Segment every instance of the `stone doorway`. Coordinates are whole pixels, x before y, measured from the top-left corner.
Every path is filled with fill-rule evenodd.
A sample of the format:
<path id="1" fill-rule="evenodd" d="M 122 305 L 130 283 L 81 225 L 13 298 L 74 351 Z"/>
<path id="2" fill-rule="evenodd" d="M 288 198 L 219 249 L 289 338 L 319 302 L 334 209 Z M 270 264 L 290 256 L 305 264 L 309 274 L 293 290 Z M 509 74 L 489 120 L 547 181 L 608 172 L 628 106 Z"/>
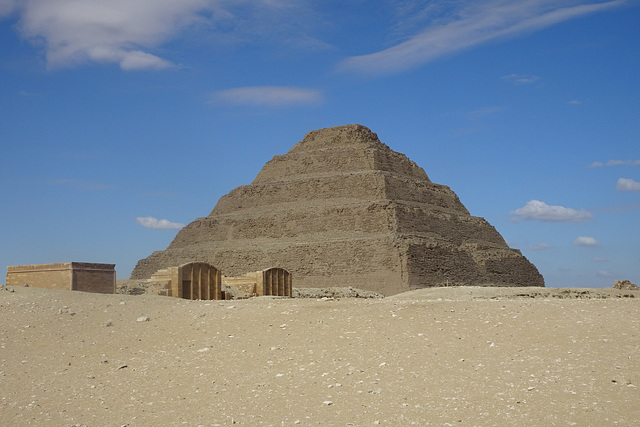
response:
<path id="1" fill-rule="evenodd" d="M 221 293 L 221 273 L 215 266 L 202 262 L 195 262 L 181 265 L 177 269 L 176 280 L 171 280 L 172 295 L 180 298 L 196 300 L 218 300 L 222 298 Z"/>

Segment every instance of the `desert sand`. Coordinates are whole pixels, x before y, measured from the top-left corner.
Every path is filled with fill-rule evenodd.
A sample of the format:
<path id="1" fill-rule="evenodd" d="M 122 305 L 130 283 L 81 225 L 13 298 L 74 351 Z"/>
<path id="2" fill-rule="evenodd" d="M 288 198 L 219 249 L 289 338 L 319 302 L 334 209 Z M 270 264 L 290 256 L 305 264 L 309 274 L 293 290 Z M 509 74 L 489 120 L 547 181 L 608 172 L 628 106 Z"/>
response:
<path id="1" fill-rule="evenodd" d="M 0 420 L 6 426 L 112 426 L 317 425 L 360 426 L 449 425 L 456 426 L 563 425 L 592 426 L 640 424 L 640 295 L 636 291 L 530 288 L 442 288 L 414 291 L 382 299 L 338 298 L 291 299 L 267 297 L 233 301 L 191 301 L 158 296 L 108 295 L 18 287 L 0 289 Z"/>

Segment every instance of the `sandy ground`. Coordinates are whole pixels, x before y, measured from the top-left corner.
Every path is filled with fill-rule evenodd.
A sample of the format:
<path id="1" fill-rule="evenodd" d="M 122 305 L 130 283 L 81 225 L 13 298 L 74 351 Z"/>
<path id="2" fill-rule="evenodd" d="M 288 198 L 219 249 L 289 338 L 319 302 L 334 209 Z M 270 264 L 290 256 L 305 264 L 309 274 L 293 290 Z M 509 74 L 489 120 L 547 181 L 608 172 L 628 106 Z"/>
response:
<path id="1" fill-rule="evenodd" d="M 0 424 L 10 426 L 149 426 L 280 425 L 398 426 L 411 425 L 517 425 L 638 426 L 640 422 L 640 293 L 618 291 L 452 288 L 421 290 L 383 299 L 278 299 L 266 297 L 237 301 L 189 301 L 157 296 L 105 295 L 26 288 L 0 289 Z"/>

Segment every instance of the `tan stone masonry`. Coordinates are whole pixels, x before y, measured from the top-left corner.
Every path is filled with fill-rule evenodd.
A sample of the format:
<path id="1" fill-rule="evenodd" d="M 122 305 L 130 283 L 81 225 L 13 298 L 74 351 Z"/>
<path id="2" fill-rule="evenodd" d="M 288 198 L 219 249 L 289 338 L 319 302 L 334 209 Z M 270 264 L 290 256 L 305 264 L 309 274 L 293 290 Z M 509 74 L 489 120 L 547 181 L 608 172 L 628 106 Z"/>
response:
<path id="1" fill-rule="evenodd" d="M 358 124 L 311 131 L 285 154 L 277 155 L 263 167 L 251 184 L 237 187 L 219 199 L 209 216 L 196 219 L 179 231 L 169 247 L 138 261 L 131 279 L 148 279 L 156 271 L 189 262 L 206 262 L 234 277 L 276 265 L 295 275 L 297 288 L 350 286 L 387 295 L 425 287 L 452 286 L 544 286 L 544 280 L 536 268 L 516 249 L 512 249 L 494 227 L 483 218 L 472 216 L 453 191 L 448 187 L 431 181 L 424 170 L 404 155 L 392 150 L 367 128 Z"/>
<path id="2" fill-rule="evenodd" d="M 115 293 L 116 279 L 115 264 L 108 264 L 73 262 L 65 262 L 63 263 L 39 264 L 11 266 L 7 267 L 6 282 L 7 286 L 26 286 L 62 290 L 74 290 L 98 293 Z"/>
<path id="3" fill-rule="evenodd" d="M 291 275 L 288 271 L 281 268 L 271 268 L 234 277 L 222 276 L 220 270 L 207 263 L 195 262 L 159 270 L 150 277 L 149 282 L 158 282 L 164 285 L 163 295 L 187 299 L 215 300 L 252 297 L 257 296 L 292 296 L 292 282 Z M 226 293 L 223 288 L 227 289 Z"/>

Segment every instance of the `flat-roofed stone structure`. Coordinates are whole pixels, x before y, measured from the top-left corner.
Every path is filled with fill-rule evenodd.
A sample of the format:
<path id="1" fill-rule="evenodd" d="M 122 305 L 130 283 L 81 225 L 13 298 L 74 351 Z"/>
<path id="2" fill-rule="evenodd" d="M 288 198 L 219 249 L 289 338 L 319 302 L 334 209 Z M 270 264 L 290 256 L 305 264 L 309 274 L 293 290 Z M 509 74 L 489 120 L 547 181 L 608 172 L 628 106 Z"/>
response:
<path id="1" fill-rule="evenodd" d="M 508 286 L 544 286 L 544 280 L 536 268 L 516 249 L 509 248 L 502 236 L 485 219 L 472 216 L 449 187 L 432 182 L 422 168 L 402 154 L 392 150 L 367 128 L 357 124 L 311 131 L 284 155 L 278 155 L 266 164 L 251 184 L 238 187 L 220 199 L 209 216 L 196 219 L 181 230 L 166 250 L 155 252 L 137 263 L 131 279 L 145 279 L 159 269 L 185 262 L 198 261 L 214 264 L 231 277 L 277 265 L 296 275 L 296 288 L 351 286 L 388 295 L 424 287 L 454 285 Z"/>
<path id="2" fill-rule="evenodd" d="M 115 264 L 110 264 L 74 262 L 9 266 L 7 267 L 6 282 L 7 286 L 26 286 L 62 290 L 74 290 L 88 292 L 113 294 L 116 290 L 116 279 Z"/>

